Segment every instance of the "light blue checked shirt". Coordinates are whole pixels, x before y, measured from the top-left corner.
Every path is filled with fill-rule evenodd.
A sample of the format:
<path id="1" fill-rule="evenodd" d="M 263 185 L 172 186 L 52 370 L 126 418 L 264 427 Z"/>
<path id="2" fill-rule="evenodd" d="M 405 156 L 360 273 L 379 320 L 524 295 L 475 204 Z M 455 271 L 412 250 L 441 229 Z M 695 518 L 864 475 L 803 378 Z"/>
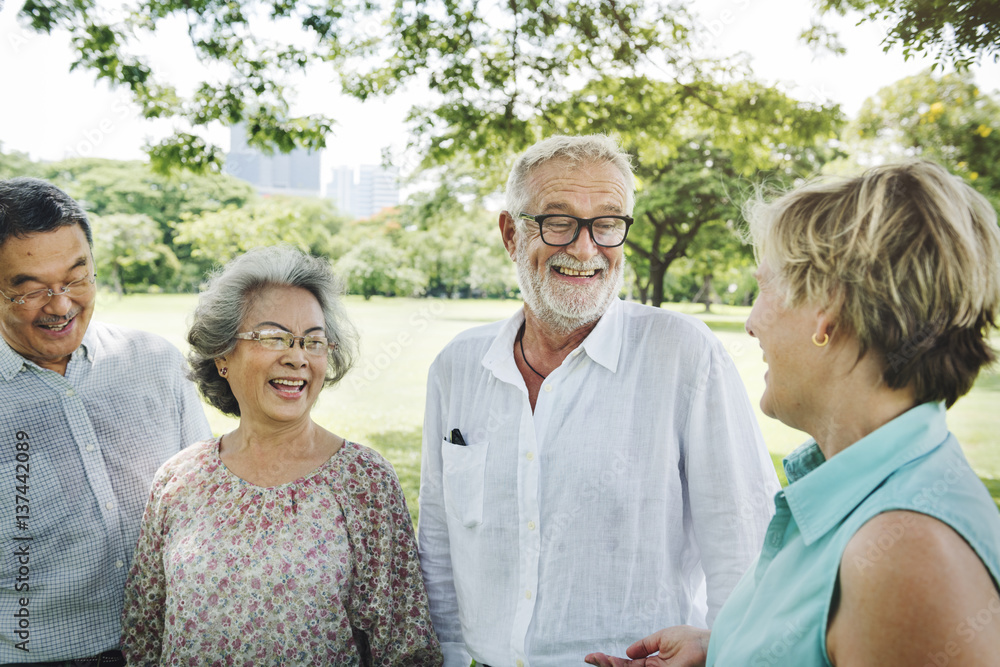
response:
<path id="1" fill-rule="evenodd" d="M 147 333 L 92 321 L 80 348 L 75 351 L 63 376 L 24 360 L 0 337 L 0 613 L 0 664 L 63 660 L 90 656 L 118 647 L 124 587 L 152 479 L 160 464 L 184 447 L 212 435 L 194 387 L 185 377 L 185 362 L 180 352 L 163 338 Z"/>

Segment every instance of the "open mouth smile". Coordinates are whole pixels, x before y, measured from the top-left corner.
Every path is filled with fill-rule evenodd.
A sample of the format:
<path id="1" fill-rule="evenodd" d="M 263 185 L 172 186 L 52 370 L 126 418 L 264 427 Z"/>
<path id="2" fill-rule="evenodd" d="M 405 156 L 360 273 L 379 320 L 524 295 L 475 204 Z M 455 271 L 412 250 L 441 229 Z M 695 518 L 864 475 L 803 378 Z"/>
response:
<path id="1" fill-rule="evenodd" d="M 36 324 L 36 326 L 46 332 L 54 334 L 59 334 L 64 332 L 71 327 L 75 320 L 76 315 L 73 316 L 58 322 L 43 323 Z"/>
<path id="2" fill-rule="evenodd" d="M 562 275 L 572 277 L 594 277 L 601 269 L 578 270 L 560 266 L 553 266 L 553 270 Z"/>
<path id="3" fill-rule="evenodd" d="M 297 398 L 302 394 L 307 383 L 304 379 L 292 379 L 279 378 L 268 381 L 269 383 L 276 391 L 280 396 L 288 398 Z"/>

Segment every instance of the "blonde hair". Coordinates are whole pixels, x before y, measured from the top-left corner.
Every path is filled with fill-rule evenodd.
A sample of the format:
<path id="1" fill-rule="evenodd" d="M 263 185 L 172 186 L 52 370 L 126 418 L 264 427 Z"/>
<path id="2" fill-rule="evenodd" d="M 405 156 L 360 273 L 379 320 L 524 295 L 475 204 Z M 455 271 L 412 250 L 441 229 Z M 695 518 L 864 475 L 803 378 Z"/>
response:
<path id="1" fill-rule="evenodd" d="M 970 389 L 980 369 L 997 359 L 987 340 L 1000 306 L 1000 233 L 995 212 L 983 196 L 938 165 L 922 160 L 873 168 L 855 179 L 807 184 L 769 203 L 757 198 L 744 209 L 758 261 L 766 262 L 786 292 L 787 306 L 809 303 L 830 307 L 837 315 L 837 325 L 858 338 L 861 356 L 873 349 L 885 358 L 884 382 L 891 388 L 912 387 L 919 402 L 944 400 L 949 407 Z"/>

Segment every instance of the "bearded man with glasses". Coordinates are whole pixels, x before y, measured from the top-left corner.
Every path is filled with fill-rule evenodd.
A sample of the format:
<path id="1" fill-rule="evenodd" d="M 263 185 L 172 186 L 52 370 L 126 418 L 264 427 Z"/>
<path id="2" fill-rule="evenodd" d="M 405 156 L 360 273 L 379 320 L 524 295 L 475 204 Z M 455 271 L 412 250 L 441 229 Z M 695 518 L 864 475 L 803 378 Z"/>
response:
<path id="1" fill-rule="evenodd" d="M 0 665 L 82 665 L 103 667 L 126 664 L 118 648 L 124 587 L 150 483 L 159 465 L 186 446 L 211 434 L 194 386 L 185 378 L 186 364 L 179 351 L 159 336 L 92 321 L 96 292 L 90 223 L 80 205 L 57 187 L 37 179 L 19 178 L 0 181 L 0 502 L 0 540 L 5 552 L 0 560 Z"/>
<path id="2" fill-rule="evenodd" d="M 449 344 L 430 368 L 424 426 L 418 540 L 433 622 L 448 666 L 545 667 L 582 663 L 586 653 L 631 645 L 638 627 L 661 628 L 663 621 L 707 627 L 761 547 L 778 482 L 741 380 L 720 341 L 696 318 L 619 300 L 625 264 L 623 245 L 633 221 L 634 183 L 629 158 L 612 139 L 603 136 L 557 137 L 540 141 L 513 164 L 499 225 L 504 245 L 516 266 L 524 307 L 510 319 L 464 332 Z"/>

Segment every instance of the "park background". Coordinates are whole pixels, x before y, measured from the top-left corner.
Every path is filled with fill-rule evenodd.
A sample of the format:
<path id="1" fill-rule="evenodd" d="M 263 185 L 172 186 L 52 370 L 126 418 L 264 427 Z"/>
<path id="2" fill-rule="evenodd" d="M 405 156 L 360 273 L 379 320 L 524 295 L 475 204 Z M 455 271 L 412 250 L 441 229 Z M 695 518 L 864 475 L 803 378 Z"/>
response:
<path id="1" fill-rule="evenodd" d="M 778 192 L 819 174 L 845 175 L 884 161 L 921 156 L 939 161 L 991 200 L 1000 204 L 1000 50 L 1000 9 L 987 2 L 925 2 L 921 0 L 702 0 L 696 3 L 565 0 L 544 3 L 239 0 L 224 3 L 181 0 L 0 0 L 0 53 L 6 102 L 0 106 L 0 178 L 25 175 L 50 179 L 84 204 L 92 218 L 100 293 L 98 318 L 163 334 L 181 349 L 196 294 L 209 270 L 251 247 L 285 242 L 329 259 L 348 285 L 348 309 L 361 334 L 362 354 L 352 374 L 321 397 L 314 416 L 324 427 L 380 450 L 396 467 L 415 515 L 425 376 L 431 360 L 451 337 L 469 327 L 506 317 L 519 306 L 513 269 L 495 229 L 501 188 L 513 155 L 537 139 L 556 133 L 606 132 L 617 136 L 634 158 L 639 186 L 624 297 L 693 314 L 707 322 L 732 355 L 754 404 L 762 394 L 764 366 L 758 346 L 742 329 L 756 292 L 753 255 L 739 239 L 741 203 L 761 189 Z M 251 144 L 263 150 L 322 149 L 339 162 L 392 164 L 406 175 L 404 203 L 367 219 L 352 219 L 323 198 L 262 196 L 246 183 L 223 174 L 229 125 L 244 123 Z M 949 423 L 995 498 L 1000 497 L 1000 455 L 994 442 L 1000 426 L 1000 377 L 994 368 L 949 413 Z M 758 414 L 766 442 L 776 461 L 806 437 Z M 213 431 L 222 433 L 236 422 L 209 409 Z"/>

